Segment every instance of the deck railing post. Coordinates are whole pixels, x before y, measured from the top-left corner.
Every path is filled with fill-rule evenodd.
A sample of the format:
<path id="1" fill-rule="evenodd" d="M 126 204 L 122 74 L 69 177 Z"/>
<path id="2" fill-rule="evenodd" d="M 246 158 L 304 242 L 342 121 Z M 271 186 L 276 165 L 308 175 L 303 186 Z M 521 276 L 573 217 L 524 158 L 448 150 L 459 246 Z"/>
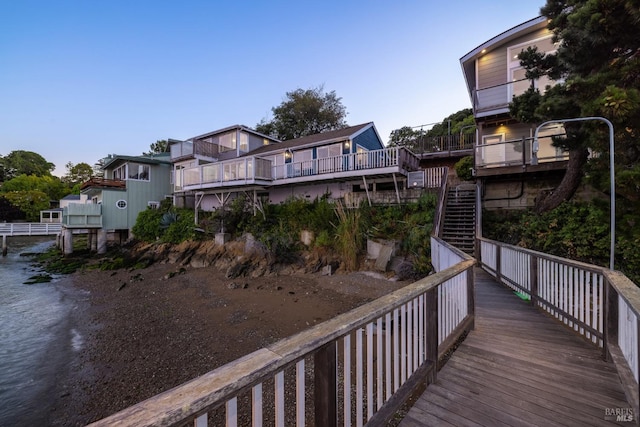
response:
<path id="1" fill-rule="evenodd" d="M 431 368 L 428 372 L 426 380 L 427 381 L 427 385 L 435 382 L 436 380 L 438 364 L 438 343 L 439 339 L 438 334 L 439 328 L 438 321 L 439 317 L 438 310 L 438 291 L 439 287 L 435 287 L 426 292 L 425 296 L 426 316 L 427 320 L 426 329 L 426 340 L 425 344 L 426 348 L 426 361 L 431 364 Z"/>
<path id="2" fill-rule="evenodd" d="M 537 305 L 538 297 L 538 257 L 532 254 L 530 256 L 530 295 L 531 303 L 535 306 Z"/>
<path id="3" fill-rule="evenodd" d="M 501 246 L 498 244 L 496 244 L 496 279 L 501 283 L 502 283 L 501 270 Z"/>
<path id="4" fill-rule="evenodd" d="M 471 330 L 475 329 L 475 287 L 474 268 L 472 267 L 466 271 L 467 279 L 467 315 L 470 317 L 471 321 L 469 328 Z"/>
<path id="5" fill-rule="evenodd" d="M 337 379 L 336 375 L 337 371 L 336 362 L 336 342 L 332 341 L 321 348 L 314 354 L 314 384 L 315 388 L 314 392 L 315 402 L 315 426 L 324 427 L 335 426 L 337 422 Z"/>
<path id="6" fill-rule="evenodd" d="M 605 282 L 606 289 L 605 294 L 605 311 L 604 316 L 605 324 L 603 330 L 603 349 L 605 360 L 611 361 L 611 356 L 608 350 L 610 344 L 618 345 L 618 324 L 619 318 L 618 293 L 607 279 Z"/>

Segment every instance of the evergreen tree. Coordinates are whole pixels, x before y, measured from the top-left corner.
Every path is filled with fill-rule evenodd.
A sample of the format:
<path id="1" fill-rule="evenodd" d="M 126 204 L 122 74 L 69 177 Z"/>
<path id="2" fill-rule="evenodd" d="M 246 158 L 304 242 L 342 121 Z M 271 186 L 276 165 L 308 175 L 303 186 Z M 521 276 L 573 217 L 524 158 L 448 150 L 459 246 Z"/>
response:
<path id="1" fill-rule="evenodd" d="M 615 125 L 617 191 L 630 200 L 637 199 L 640 186 L 640 48 L 640 9 L 636 0 L 547 0 L 547 4 L 541 10 L 542 14 L 550 19 L 549 27 L 558 46 L 556 53 L 545 56 L 533 48 L 523 52 L 518 56 L 527 72 L 526 77 L 533 80 L 546 75 L 559 83 L 541 93 L 533 86 L 523 94 L 514 98 L 510 108 L 513 116 L 522 122 L 537 123 L 547 120 L 596 116 L 606 117 Z M 565 124 L 566 138 L 553 140 L 555 144 L 569 152 L 569 163 L 563 180 L 553 194 L 539 202 L 536 208 L 539 212 L 550 210 L 572 197 L 586 171 L 591 183 L 605 192 L 608 185 L 608 155 L 609 147 L 608 128 L 601 121 L 582 121 Z M 603 154 L 589 159 L 589 151 Z"/>

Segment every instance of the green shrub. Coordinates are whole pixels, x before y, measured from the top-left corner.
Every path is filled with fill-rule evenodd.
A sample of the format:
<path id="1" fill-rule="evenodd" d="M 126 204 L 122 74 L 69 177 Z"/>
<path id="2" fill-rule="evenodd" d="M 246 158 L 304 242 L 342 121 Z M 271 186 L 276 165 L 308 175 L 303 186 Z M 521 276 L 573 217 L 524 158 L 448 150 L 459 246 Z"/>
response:
<path id="1" fill-rule="evenodd" d="M 148 242 L 152 242 L 159 240 L 166 242 L 175 243 L 196 238 L 196 234 L 194 220 L 194 212 L 189 209 L 172 209 L 163 212 L 163 209 L 151 209 L 149 208 L 139 213 L 132 231 L 136 239 Z"/>
<path id="2" fill-rule="evenodd" d="M 530 211 L 515 212 L 501 215 L 490 212 L 483 213 L 483 234 L 487 238 L 528 248 L 549 254 L 597 265 L 608 267 L 610 258 L 610 210 L 606 201 L 594 200 L 590 202 L 565 202 L 554 210 L 540 214 Z M 621 270 L 634 282 L 640 283 L 640 253 L 637 249 L 640 244 L 640 223 L 630 209 L 626 214 L 622 214 L 616 229 L 615 268 Z"/>
<path id="3" fill-rule="evenodd" d="M 473 156 L 466 156 L 461 159 L 456 163 L 454 167 L 455 167 L 456 173 L 459 178 L 464 181 L 469 181 L 473 180 L 473 175 L 472 171 L 474 167 L 474 161 Z"/>

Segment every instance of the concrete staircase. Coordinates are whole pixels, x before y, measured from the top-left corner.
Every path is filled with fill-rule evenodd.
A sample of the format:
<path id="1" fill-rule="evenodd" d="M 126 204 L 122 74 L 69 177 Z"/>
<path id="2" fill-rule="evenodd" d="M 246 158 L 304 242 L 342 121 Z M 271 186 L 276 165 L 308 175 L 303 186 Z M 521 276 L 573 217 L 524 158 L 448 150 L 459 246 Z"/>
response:
<path id="1" fill-rule="evenodd" d="M 447 242 L 468 254 L 473 254 L 474 250 L 476 214 L 476 186 L 472 184 L 461 184 L 457 186 L 449 188 L 447 196 L 442 232 L 442 239 Z"/>

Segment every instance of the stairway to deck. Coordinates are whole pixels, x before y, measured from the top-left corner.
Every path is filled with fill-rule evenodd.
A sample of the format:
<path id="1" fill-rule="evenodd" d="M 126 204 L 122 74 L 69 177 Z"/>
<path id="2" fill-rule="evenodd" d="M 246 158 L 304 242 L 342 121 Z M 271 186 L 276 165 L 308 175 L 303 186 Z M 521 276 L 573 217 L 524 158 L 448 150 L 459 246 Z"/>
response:
<path id="1" fill-rule="evenodd" d="M 449 188 L 447 196 L 442 232 L 442 239 L 466 253 L 473 254 L 475 241 L 476 203 L 476 186 L 471 184 L 462 184 L 456 187 Z"/>
<path id="2" fill-rule="evenodd" d="M 630 407 L 626 400 L 615 366 L 603 360 L 601 351 L 569 331 L 561 324 L 514 295 L 512 291 L 496 282 L 483 270 L 476 268 L 475 274 L 476 294 L 476 310 L 475 327 L 437 375 L 435 383 L 431 384 L 400 423 L 400 427 L 435 426 L 577 426 L 634 425 L 634 422 L 616 422 L 610 411 L 628 411 Z"/>

